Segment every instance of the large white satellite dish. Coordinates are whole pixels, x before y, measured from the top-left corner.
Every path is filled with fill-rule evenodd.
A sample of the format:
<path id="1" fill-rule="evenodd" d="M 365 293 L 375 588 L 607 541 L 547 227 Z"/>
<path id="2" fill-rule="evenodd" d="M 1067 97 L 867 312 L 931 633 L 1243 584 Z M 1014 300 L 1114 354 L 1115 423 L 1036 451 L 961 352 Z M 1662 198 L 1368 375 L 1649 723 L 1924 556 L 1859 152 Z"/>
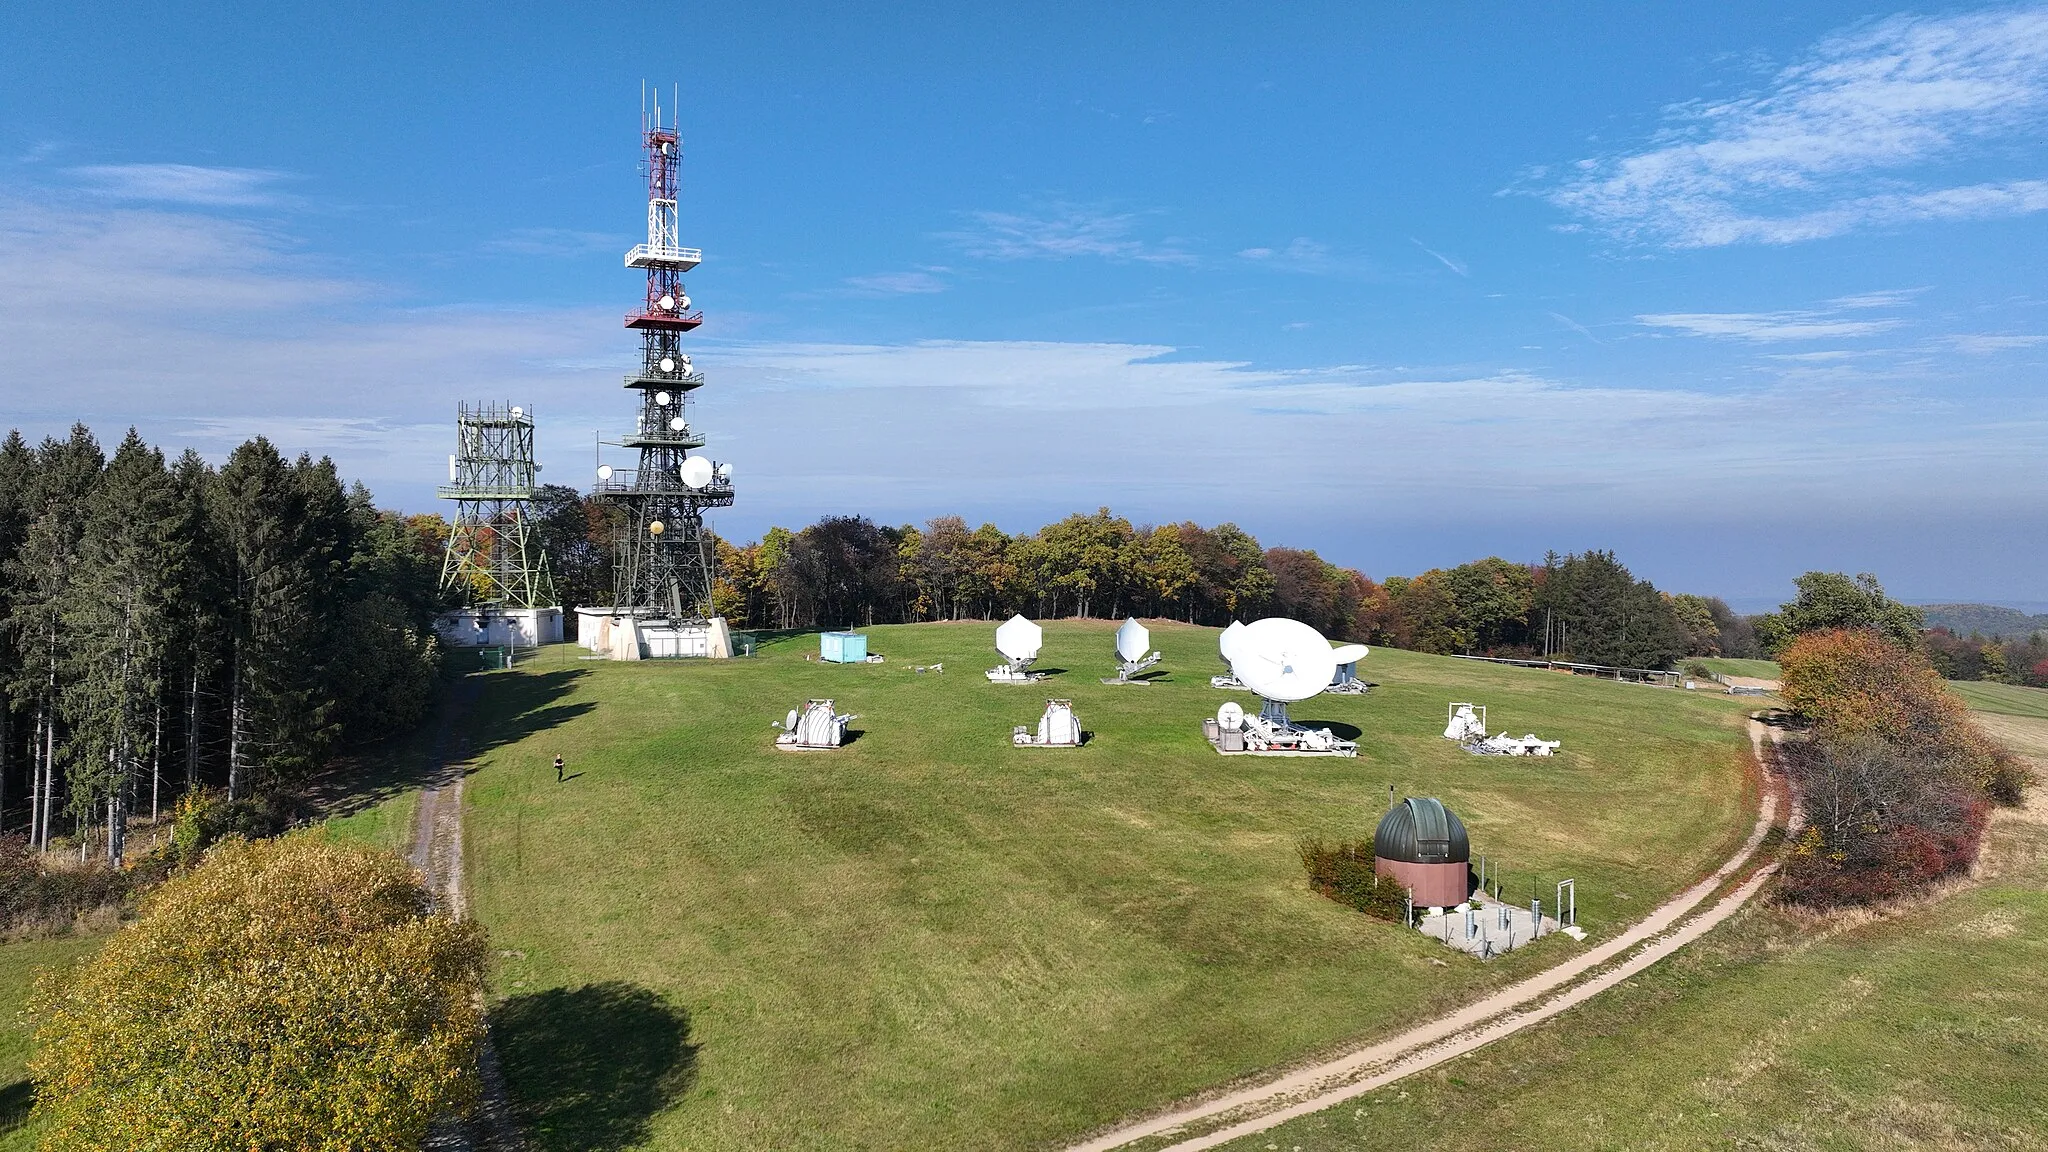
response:
<path id="1" fill-rule="evenodd" d="M 1301 701 L 1319 694 L 1330 684 L 1338 663 L 1334 649 L 1316 629 L 1298 621 L 1282 618 L 1266 618 L 1247 626 L 1233 644 L 1230 662 L 1234 675 L 1248 688 L 1268 700 L 1283 703 Z"/>
<path id="2" fill-rule="evenodd" d="M 1117 631 L 1115 638 L 1116 651 L 1124 661 L 1133 662 L 1142 660 L 1149 653 L 1149 630 L 1134 618 L 1127 618 Z"/>
<path id="3" fill-rule="evenodd" d="M 1240 622 L 1234 620 L 1219 636 L 1219 650 L 1226 663 L 1230 663 L 1233 658 L 1233 651 L 1238 640 L 1245 630 L 1246 626 Z"/>
<path id="4" fill-rule="evenodd" d="M 1000 654 L 1014 663 L 1036 659 L 1042 644 L 1042 627 L 1020 615 L 1015 615 L 996 629 L 996 647 Z"/>
<path id="5" fill-rule="evenodd" d="M 1370 655 L 1368 646 L 1361 644 L 1344 644 L 1336 647 L 1333 651 L 1334 659 L 1338 665 L 1352 664 Z"/>
<path id="6" fill-rule="evenodd" d="M 690 456 L 685 459 L 679 470 L 681 480 L 688 488 L 701 489 L 710 482 L 714 474 L 714 466 L 707 458 L 700 456 Z"/>

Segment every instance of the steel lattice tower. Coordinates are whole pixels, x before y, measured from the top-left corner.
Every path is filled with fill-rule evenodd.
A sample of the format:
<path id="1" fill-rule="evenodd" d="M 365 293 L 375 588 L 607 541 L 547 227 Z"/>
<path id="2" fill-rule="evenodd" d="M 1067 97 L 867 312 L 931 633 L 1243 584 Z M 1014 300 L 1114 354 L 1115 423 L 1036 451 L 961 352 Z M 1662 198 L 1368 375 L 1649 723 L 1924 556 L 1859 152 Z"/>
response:
<path id="1" fill-rule="evenodd" d="M 619 443 L 638 452 L 638 466 L 630 472 L 601 468 L 594 495 L 625 508 L 626 518 L 615 541 L 614 604 L 617 608 L 658 610 L 678 621 L 701 621 L 710 616 L 715 563 L 703 525 L 703 510 L 734 503 L 729 468 L 690 454 L 706 442 L 686 421 L 685 398 L 706 382 L 682 350 L 681 335 L 701 325 L 702 313 L 691 310 L 681 275 L 700 263 L 700 250 L 680 247 L 677 209 L 680 141 L 676 127 L 662 125 L 658 100 L 651 118 L 643 115 L 642 133 L 648 189 L 647 241 L 626 253 L 625 266 L 647 270 L 644 306 L 625 317 L 625 327 L 641 332 L 642 358 L 638 371 L 624 377 L 624 386 L 640 395 L 634 433 Z"/>
<path id="2" fill-rule="evenodd" d="M 461 404 L 458 410 L 459 452 L 450 459 L 450 484 L 437 488 L 438 497 L 457 501 L 457 513 L 444 555 L 441 587 L 464 587 L 473 606 L 500 609 L 550 608 L 558 603 L 545 555 L 530 525 L 526 510 L 535 486 L 534 423 L 531 414 L 516 406 Z"/>

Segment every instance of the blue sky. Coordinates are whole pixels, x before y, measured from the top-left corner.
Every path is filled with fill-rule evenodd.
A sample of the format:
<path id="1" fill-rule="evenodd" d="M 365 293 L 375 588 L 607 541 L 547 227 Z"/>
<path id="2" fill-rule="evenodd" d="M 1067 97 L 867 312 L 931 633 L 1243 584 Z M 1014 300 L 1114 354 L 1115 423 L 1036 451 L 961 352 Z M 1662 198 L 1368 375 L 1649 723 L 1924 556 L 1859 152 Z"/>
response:
<path id="1" fill-rule="evenodd" d="M 1225 519 L 1382 576 L 1479 557 L 1610 546 L 1659 585 L 1768 604 L 1806 567 L 1872 570 L 1912 599 L 2048 600 L 2048 286 L 2048 6 L 1882 9 L 1838 4 L 1576 5 L 1563 12 L 1383 5 L 977 6 L 690 6 L 634 5 L 11 6 L 0 17 L 0 422 L 43 433 L 78 419 L 217 454 L 251 432 L 334 458 L 393 505 L 430 508 L 458 399 L 503 398 L 535 408 L 549 480 L 588 484 L 594 432 L 631 419 L 618 379 L 636 344 L 618 322 L 640 288 L 619 257 L 645 227 L 635 141 L 642 81 L 682 92 L 684 241 L 708 253 L 688 285 L 707 315 L 697 359 L 712 377 L 695 416 L 735 471 L 741 501 L 716 521 L 731 536 L 851 510 L 902 523 L 954 511 L 1019 529 L 1104 503 L 1140 521 Z"/>

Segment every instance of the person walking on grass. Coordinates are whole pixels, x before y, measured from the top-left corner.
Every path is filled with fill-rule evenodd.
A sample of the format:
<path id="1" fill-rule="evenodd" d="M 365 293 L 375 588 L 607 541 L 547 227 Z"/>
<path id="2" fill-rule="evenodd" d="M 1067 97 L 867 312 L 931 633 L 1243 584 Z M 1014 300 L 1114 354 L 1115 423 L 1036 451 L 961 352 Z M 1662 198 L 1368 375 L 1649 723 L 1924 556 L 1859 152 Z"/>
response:
<path id="1" fill-rule="evenodd" d="M 553 765 L 557 775 L 557 783 L 564 782 L 564 770 L 565 766 L 563 757 L 558 755 L 554 758 Z"/>

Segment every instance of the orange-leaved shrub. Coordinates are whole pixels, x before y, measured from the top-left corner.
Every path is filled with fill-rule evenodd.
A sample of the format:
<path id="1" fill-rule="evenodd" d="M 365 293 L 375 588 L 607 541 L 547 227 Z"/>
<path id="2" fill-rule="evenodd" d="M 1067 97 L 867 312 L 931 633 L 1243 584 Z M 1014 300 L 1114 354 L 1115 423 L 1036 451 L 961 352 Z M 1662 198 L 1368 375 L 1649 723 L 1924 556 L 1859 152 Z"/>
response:
<path id="1" fill-rule="evenodd" d="M 476 1090 L 475 1061 L 483 1029 L 479 996 L 486 952 L 481 928 L 434 914 L 417 873 L 391 854 L 310 835 L 267 841 L 225 840 L 198 867 L 163 884 L 142 901 L 138 920 L 72 973 L 42 982 L 31 1005 L 39 1046 L 30 1067 L 39 1085 L 36 1112 L 48 1125 L 45 1147 L 88 1150 L 416 1150 L 438 1112 L 466 1106 Z"/>
<path id="2" fill-rule="evenodd" d="M 1968 867 L 1977 856 L 1989 803 L 2016 803 L 2031 777 L 2025 766 L 1969 719 L 1964 703 L 1947 690 L 1922 653 L 1901 648 L 1870 629 L 1844 629 L 1804 634 L 1781 653 L 1782 695 L 1791 708 L 1814 723 L 1810 740 L 1779 749 L 1776 762 L 1799 796 L 1806 820 L 1784 867 L 1786 896 L 1797 902 L 1827 906 L 1884 900 Z"/>

